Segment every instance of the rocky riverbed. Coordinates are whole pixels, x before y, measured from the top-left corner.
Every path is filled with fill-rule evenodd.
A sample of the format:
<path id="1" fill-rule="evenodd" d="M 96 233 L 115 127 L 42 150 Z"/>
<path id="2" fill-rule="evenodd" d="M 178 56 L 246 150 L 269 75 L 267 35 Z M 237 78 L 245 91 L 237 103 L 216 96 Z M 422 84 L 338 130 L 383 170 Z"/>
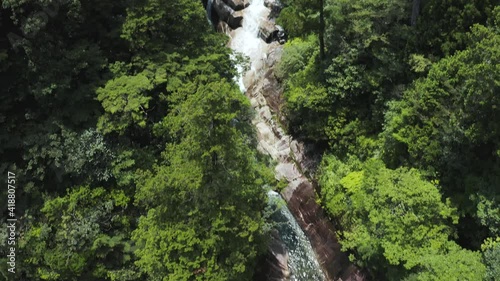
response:
<path id="1" fill-rule="evenodd" d="M 275 173 L 276 178 L 288 182 L 287 187 L 280 192 L 296 221 L 307 237 L 314 251 L 315 258 L 323 271 L 326 280 L 365 280 L 360 270 L 350 263 L 345 253 L 341 252 L 341 248 L 335 233 L 335 227 L 329 220 L 318 203 L 313 182 L 307 177 L 308 171 L 315 163 L 306 156 L 306 145 L 294 139 L 281 128 L 279 120 L 283 117 L 280 110 L 283 100 L 283 87 L 274 75 L 274 70 L 283 52 L 283 46 L 277 42 L 266 43 L 259 36 L 262 29 L 272 29 L 275 24 L 274 19 L 280 9 L 280 4 L 272 0 L 254 0 L 250 5 L 244 0 L 214 0 L 219 6 L 214 10 L 223 12 L 217 25 L 218 30 L 227 34 L 231 37 L 229 45 L 232 49 L 243 54 L 249 58 L 250 64 L 248 70 L 240 69 L 239 85 L 242 90 L 250 100 L 256 114 L 252 122 L 256 128 L 258 141 L 258 150 L 269 156 L 276 162 Z M 288 253 L 277 235 L 273 235 L 265 264 L 260 266 L 268 267 L 263 271 L 269 280 L 290 280 L 290 269 L 288 263 Z M 230 21 L 237 16 L 243 19 L 236 25 Z M 226 5 L 221 9 L 221 3 Z"/>

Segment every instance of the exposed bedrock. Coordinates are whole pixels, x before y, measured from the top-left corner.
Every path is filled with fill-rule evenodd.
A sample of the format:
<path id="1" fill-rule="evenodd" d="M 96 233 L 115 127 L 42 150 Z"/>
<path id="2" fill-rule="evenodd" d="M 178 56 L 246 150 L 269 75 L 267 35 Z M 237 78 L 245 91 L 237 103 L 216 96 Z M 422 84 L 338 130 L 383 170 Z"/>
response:
<path id="1" fill-rule="evenodd" d="M 271 237 L 266 254 L 260 259 L 258 263 L 257 270 L 254 275 L 254 281 L 284 281 L 289 280 L 290 272 L 288 266 L 288 253 L 283 242 L 276 231 L 271 232 Z"/>
<path id="2" fill-rule="evenodd" d="M 227 23 L 220 20 L 216 27 L 217 32 L 225 34 L 230 34 L 231 30 L 231 29 Z"/>
<path id="3" fill-rule="evenodd" d="M 236 11 L 239 11 L 249 6 L 250 3 L 248 1 L 244 0 L 223 0 L 229 7 Z"/>
<path id="4" fill-rule="evenodd" d="M 264 3 L 265 6 L 270 9 L 270 18 L 276 18 L 279 14 L 283 7 L 283 4 L 278 0 L 265 0 Z"/>
<path id="5" fill-rule="evenodd" d="M 229 26 L 230 28 L 235 29 L 241 26 L 243 15 L 241 11 L 236 11 L 224 2 L 221 0 L 214 0 L 213 3 L 213 8 L 217 14 L 220 20 L 226 22 Z"/>
<path id="6" fill-rule="evenodd" d="M 252 122 L 257 130 L 258 150 L 268 155 L 278 163 L 274 170 L 276 178 L 287 181 L 289 185 L 281 192 L 290 211 L 310 241 L 317 260 L 320 264 L 327 280 L 336 281 L 362 281 L 366 279 L 360 270 L 350 263 L 347 255 L 341 251 L 341 247 L 336 236 L 336 228 L 328 218 L 317 201 L 314 185 L 306 175 L 314 174 L 311 168 L 316 166 L 318 159 L 312 159 L 306 151 L 308 147 L 299 141 L 295 140 L 282 129 L 280 125 L 284 120 L 281 110 L 283 103 L 283 87 L 274 74 L 274 70 L 281 57 L 283 50 L 283 46 L 274 41 L 268 44 L 263 40 L 256 41 L 244 36 L 250 36 L 247 29 L 251 22 L 254 28 L 258 19 L 257 27 L 261 33 L 264 28 L 271 35 L 274 19 L 270 14 L 272 7 L 278 8 L 282 5 L 272 0 L 266 0 L 267 8 L 247 9 L 236 11 L 223 0 L 214 0 L 213 6 L 221 21 L 227 22 L 216 25 L 219 31 L 231 35 L 232 40 L 228 45 L 238 51 L 245 51 L 251 60 L 251 68 L 241 79 L 248 98 L 256 113 Z M 268 253 L 263 262 L 262 274 L 269 278 L 255 279 L 259 281 L 272 280 L 286 280 L 288 272 L 286 261 L 286 250 L 281 249 L 277 240 L 273 238 L 273 242 L 269 245 Z M 249 17 L 245 20 L 245 26 L 240 28 L 244 14 Z M 255 38 L 262 35 L 254 34 Z"/>
<path id="7" fill-rule="evenodd" d="M 309 181 L 305 180 L 296 186 L 286 199 L 288 206 L 309 239 L 320 263 L 329 280 L 358 281 L 366 280 L 361 271 L 350 262 L 346 254 L 341 251 L 341 246 L 338 241 L 335 232 L 335 227 L 328 219 L 321 208 L 317 203 L 313 185 Z"/>
<path id="8" fill-rule="evenodd" d="M 267 51 L 263 58 L 262 68 L 253 77 L 252 82 L 248 85 L 246 95 L 250 98 L 251 104 L 257 113 L 253 121 L 257 131 L 257 137 L 259 141 L 258 149 L 262 152 L 269 155 L 278 162 L 274 172 L 277 178 L 285 180 L 290 184 L 281 192 L 289 209 L 309 239 L 319 262 L 328 280 L 343 281 L 361 281 L 366 280 L 365 275 L 355 266 L 349 260 L 346 254 L 341 251 L 341 247 L 336 236 L 336 229 L 316 200 L 316 195 L 314 186 L 306 176 L 311 168 L 315 166 L 317 160 L 311 160 L 306 153 L 306 145 L 294 139 L 281 128 L 278 121 L 282 118 L 280 111 L 283 101 L 283 88 L 274 75 L 274 69 L 282 54 L 283 47 L 276 42 L 268 45 Z M 275 266 L 271 264 L 267 266 Z"/>

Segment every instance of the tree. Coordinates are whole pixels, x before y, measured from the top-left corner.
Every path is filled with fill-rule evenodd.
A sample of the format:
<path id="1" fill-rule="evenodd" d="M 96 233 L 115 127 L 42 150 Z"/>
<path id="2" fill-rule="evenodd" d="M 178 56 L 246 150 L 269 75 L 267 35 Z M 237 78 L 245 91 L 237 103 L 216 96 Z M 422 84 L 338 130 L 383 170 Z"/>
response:
<path id="1" fill-rule="evenodd" d="M 129 199 L 122 191 L 116 190 L 108 192 L 101 188 L 92 189 L 86 186 L 69 189 L 66 196 L 47 200 L 41 210 L 42 215 L 38 218 L 28 217 L 28 229 L 20 241 L 20 249 L 24 258 L 23 264 L 31 265 L 23 268 L 24 277 L 34 280 L 104 280 L 125 270 L 133 272 L 131 265 L 130 220 L 124 213 L 128 206 Z"/>
<path id="2" fill-rule="evenodd" d="M 412 8 L 411 21 L 411 25 L 414 26 L 416 25 L 419 13 L 420 13 L 420 8 L 421 0 L 413 0 L 412 3 Z"/>
<path id="3" fill-rule="evenodd" d="M 376 279 L 400 280 L 404 278 L 411 280 L 479 280 L 484 272 L 478 253 L 472 252 L 462 249 L 448 238 L 452 233 L 449 222 L 458 223 L 458 218 L 455 209 L 450 206 L 450 202 L 442 203 L 439 191 L 435 185 L 424 180 L 417 170 L 401 168 L 394 170 L 387 169 L 381 161 L 373 159 L 363 163 L 353 159 L 345 165 L 333 156 L 328 156 L 323 160 L 320 180 L 323 202 L 331 215 L 339 220 L 342 227 L 340 232 L 342 248 L 354 252 L 353 257 L 360 264 L 369 268 Z"/>
<path id="4" fill-rule="evenodd" d="M 136 198 L 139 205 L 146 208 L 147 214 L 141 217 L 133 236 L 138 246 L 136 253 L 139 258 L 137 265 L 153 280 L 250 280 L 254 262 L 261 245 L 263 220 L 261 213 L 265 203 L 264 183 L 253 152 L 248 121 L 250 117 L 249 104 L 236 88 L 223 80 L 198 85 L 195 92 L 187 96 L 181 95 L 174 103 L 174 108 L 163 124 L 177 141 L 173 144 L 169 145 L 164 153 L 164 163 L 145 176 Z"/>
<path id="5" fill-rule="evenodd" d="M 291 133 L 314 141 L 327 143 L 340 154 L 353 153 L 369 154 L 368 151 L 373 151 L 373 139 L 381 128 L 383 117 L 384 103 L 393 98 L 401 91 L 402 85 L 412 78 L 406 58 L 412 51 L 412 34 L 406 21 L 410 4 L 403 1 L 372 1 L 325 1 L 319 27 L 306 30 L 300 26 L 312 27 L 307 16 L 315 6 L 310 3 L 292 1 L 283 11 L 280 18 L 287 28 L 304 30 L 301 35 L 303 41 L 311 43 L 311 38 L 320 37 L 320 52 L 307 56 L 307 66 L 301 71 L 295 68 L 288 69 L 288 73 L 281 75 L 286 78 L 286 87 L 285 93 L 288 124 L 288 128 Z M 293 55 L 292 49 L 298 48 L 300 42 L 293 40 L 284 48 L 283 61 L 289 61 L 288 56 Z M 362 149 L 353 144 L 360 135 L 363 139 L 359 145 Z M 288 16 L 288 11 L 295 16 Z"/>
<path id="6" fill-rule="evenodd" d="M 432 166 L 437 167 L 446 162 L 452 162 L 464 157 L 463 153 L 452 152 L 454 146 L 472 145 L 477 148 L 482 144 L 486 144 L 497 138 L 500 131 L 495 122 L 491 122 L 498 113 L 499 100 L 496 94 L 498 90 L 500 53 L 497 47 L 500 41 L 500 36 L 491 29 L 481 26 L 475 26 L 469 37 L 472 43 L 469 48 L 443 60 L 434 65 L 426 78 L 416 81 L 413 87 L 405 92 L 403 99 L 390 104 L 390 109 L 386 115 L 385 136 L 389 145 L 394 139 L 395 143 L 405 144 L 412 161 L 418 163 L 420 167 Z M 491 153 L 495 152 L 499 148 L 491 147 Z"/>
<path id="7" fill-rule="evenodd" d="M 248 101 L 237 90 L 232 80 L 236 72 L 225 35 L 213 32 L 207 22 L 201 1 L 140 0 L 136 1 L 7 1 L 2 1 L 0 37 L 13 40 L 13 46 L 0 45 L 0 81 L 4 86 L 0 110 L 1 172 L 11 170 L 19 174 L 17 207 L 20 230 L 19 260 L 24 264 L 19 277 L 29 280 L 112 280 L 163 279 L 165 270 L 174 270 L 171 279 L 243 280 L 252 275 L 254 260 L 263 243 L 261 211 L 264 207 L 266 195 L 261 187 L 266 180 L 254 153 Z M 162 253 L 165 244 L 177 239 L 178 245 Z M 137 198 L 139 209 L 128 205 L 128 197 Z M 174 190 L 170 199 L 160 192 Z M 138 223 L 134 242 L 129 240 Z M 169 213 L 178 208 L 175 218 Z M 1 197 L 7 198 L 5 191 L 0 191 Z M 164 184 L 165 176 L 169 177 L 169 184 Z M 5 248 L 1 246 L 0 252 L 4 257 Z M 141 185 L 136 195 L 136 184 Z"/>
<path id="8" fill-rule="evenodd" d="M 500 279 L 500 238 L 496 236 L 496 239 L 490 238 L 486 239 L 481 246 L 482 251 L 483 255 L 483 261 L 487 268 L 485 278 L 484 280 L 491 281 Z"/>
<path id="9" fill-rule="evenodd" d="M 497 234 L 499 228 L 497 191 L 499 182 L 498 178 L 499 142 L 500 134 L 499 119 L 500 100 L 498 95 L 500 84 L 500 53 L 498 48 L 500 38 L 497 27 L 476 25 L 468 36 L 469 44 L 468 48 L 444 59 L 433 65 L 426 78 L 418 80 L 405 92 L 401 100 L 390 103 L 382 136 L 384 142 L 382 150 L 385 159 L 389 166 L 411 165 L 430 172 L 439 178 L 446 195 L 450 196 L 459 207 L 464 217 L 473 217 L 477 224 L 473 232 L 470 227 L 461 231 L 462 238 L 471 233 L 470 239 L 463 239 L 471 247 L 478 248 L 482 240 L 488 236 Z M 489 234 L 481 229 L 481 224 L 492 230 Z"/>
<path id="10" fill-rule="evenodd" d="M 2 41 L 0 49 L 2 64 L 0 76 L 1 83 L 6 86 L 2 88 L 3 103 L 0 107 L 1 146 L 0 153 L 2 160 L 0 167 L 2 174 L 7 166 L 26 176 L 20 179 L 19 202 L 20 211 L 40 207 L 43 192 L 64 192 L 64 188 L 75 183 L 84 185 L 82 174 L 92 169 L 82 163 L 87 161 L 92 162 L 91 156 L 80 159 L 77 163 L 70 161 L 69 152 L 76 149 L 72 146 L 82 141 L 84 133 L 92 131 L 99 114 L 99 104 L 95 99 L 95 89 L 100 86 L 107 71 L 105 69 L 108 59 L 112 61 L 121 53 L 120 39 L 113 36 L 120 27 L 120 17 L 110 17 L 111 10 L 119 14 L 123 11 L 123 1 L 116 1 L 112 7 L 108 4 L 101 1 L 47 1 L 30 0 L 26 1 L 3 1 L 0 11 L 2 27 L 0 31 L 0 38 L 16 38 L 15 42 Z M 95 156 L 102 158 L 93 163 L 98 168 L 106 164 L 105 157 Z M 97 177 L 102 180 L 109 176 L 102 174 Z M 102 149 L 107 145 L 101 138 Z M 102 172 L 107 173 L 103 167 Z"/>
<path id="11" fill-rule="evenodd" d="M 422 3 L 419 20 L 416 27 L 418 48 L 426 53 L 436 55 L 440 57 L 451 55 L 456 51 L 465 49 L 468 44 L 468 33 L 471 27 L 475 24 L 486 24 L 488 17 L 490 17 L 497 4 L 495 1 L 487 0 L 472 0 L 474 1 L 456 0 L 429 0 Z"/>
<path id="12" fill-rule="evenodd" d="M 415 280 L 421 281 L 442 280 L 481 280 L 485 273 L 485 267 L 480 258 L 479 253 L 463 249 L 454 242 L 449 241 L 445 243 L 442 249 L 432 250 L 429 252 L 416 252 L 421 255 L 413 261 L 416 265 L 413 271 L 417 273 L 410 273 L 404 280 L 412 281 Z"/>
<path id="13" fill-rule="evenodd" d="M 122 134 L 130 126 L 134 125 L 145 128 L 146 124 L 147 111 L 151 97 L 148 97 L 147 92 L 153 88 L 152 84 L 146 76 L 142 74 L 134 76 L 124 76 L 108 81 L 105 87 L 97 90 L 97 99 L 101 102 L 106 114 L 100 117 L 98 128 L 105 133 L 116 131 Z"/>

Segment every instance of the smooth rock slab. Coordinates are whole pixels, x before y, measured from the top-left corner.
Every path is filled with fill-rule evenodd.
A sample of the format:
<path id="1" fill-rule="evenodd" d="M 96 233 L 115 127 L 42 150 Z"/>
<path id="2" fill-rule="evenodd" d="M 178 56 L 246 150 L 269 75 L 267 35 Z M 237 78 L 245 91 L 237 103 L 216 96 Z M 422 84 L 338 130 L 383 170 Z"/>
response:
<path id="1" fill-rule="evenodd" d="M 288 197 L 287 202 L 288 207 L 309 239 L 320 263 L 329 280 L 360 281 L 366 280 L 365 275 L 350 262 L 346 254 L 341 251 L 341 247 L 335 234 L 336 228 L 329 220 L 319 204 L 316 201 L 316 197 L 314 187 L 309 181 L 305 180 L 291 191 L 284 190 L 284 198 Z"/>
<path id="2" fill-rule="evenodd" d="M 275 171 L 275 175 L 277 179 L 282 180 L 280 179 L 285 179 L 289 182 L 291 182 L 297 179 L 302 177 L 302 176 L 294 164 L 295 163 L 280 163 L 276 166 Z"/>
<path id="3" fill-rule="evenodd" d="M 268 106 L 264 106 L 259 109 L 259 114 L 262 119 L 262 120 L 267 121 L 272 121 L 272 115 L 269 107 Z"/>

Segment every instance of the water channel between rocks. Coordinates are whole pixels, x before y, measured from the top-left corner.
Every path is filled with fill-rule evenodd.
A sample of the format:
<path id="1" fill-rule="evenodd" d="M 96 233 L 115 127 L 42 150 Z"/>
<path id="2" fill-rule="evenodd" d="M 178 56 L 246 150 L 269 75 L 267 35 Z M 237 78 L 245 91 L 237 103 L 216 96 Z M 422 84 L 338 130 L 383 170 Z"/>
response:
<path id="1" fill-rule="evenodd" d="M 257 129 L 258 149 L 269 156 L 278 163 L 275 169 L 276 179 L 285 180 L 289 183 L 284 193 L 290 196 L 294 189 L 307 180 L 296 166 L 295 160 L 302 157 L 299 151 L 301 146 L 284 132 L 274 119 L 270 108 L 264 95 L 266 84 L 265 72 L 269 69 L 269 56 L 277 49 L 282 47 L 275 42 L 269 45 L 259 37 L 259 28 L 264 21 L 269 21 L 270 10 L 264 5 L 264 0 L 253 0 L 243 11 L 242 27 L 230 32 L 230 47 L 237 52 L 241 53 L 248 57 L 250 62 L 249 68 L 244 74 L 241 66 L 239 70 L 240 74 L 237 81 L 241 89 L 250 99 L 252 106 L 257 113 L 252 122 Z M 271 191 L 268 195 L 270 207 L 276 209 L 271 217 L 275 223 L 279 238 L 283 243 L 286 249 L 287 265 L 285 265 L 290 274 L 287 280 L 298 281 L 320 281 L 327 280 L 320 266 L 309 240 L 279 194 Z"/>

